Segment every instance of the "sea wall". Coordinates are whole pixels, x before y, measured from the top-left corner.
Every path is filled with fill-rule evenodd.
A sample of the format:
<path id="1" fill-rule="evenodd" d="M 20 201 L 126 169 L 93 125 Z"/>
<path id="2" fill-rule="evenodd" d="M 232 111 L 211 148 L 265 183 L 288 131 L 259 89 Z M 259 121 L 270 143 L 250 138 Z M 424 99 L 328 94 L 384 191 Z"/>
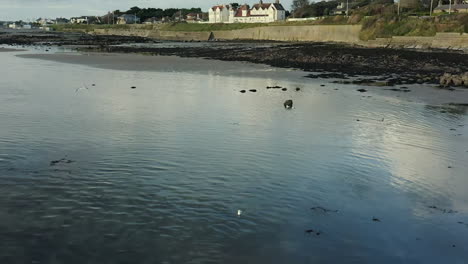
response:
<path id="1" fill-rule="evenodd" d="M 210 38 L 211 32 L 190 32 L 170 31 L 160 31 L 159 34 L 159 39 L 164 40 L 185 41 L 208 41 Z"/>
<path id="2" fill-rule="evenodd" d="M 193 41 L 206 41 L 210 39 L 227 40 L 260 40 L 283 41 L 297 41 L 320 42 L 338 42 L 355 43 L 359 41 L 359 34 L 361 30 L 361 25 L 312 25 L 308 26 L 271 26 L 225 31 L 201 32 L 162 31 L 156 28 L 152 29 L 141 29 L 137 28 L 127 29 L 95 29 L 91 34 L 106 35 L 121 35 L 147 37 L 164 40 Z"/>
<path id="3" fill-rule="evenodd" d="M 463 50 L 468 51 L 468 33 L 438 33 L 434 36 L 427 37 L 413 36 L 395 36 L 391 38 L 378 38 L 375 40 L 371 40 L 359 43 L 365 46 L 372 47 L 382 47 L 405 48 L 418 48 L 427 49 L 431 48 L 442 49 L 446 49 Z"/>
<path id="4" fill-rule="evenodd" d="M 261 40 L 284 41 L 296 41 L 319 42 L 339 42 L 354 43 L 359 42 L 359 36 L 361 29 L 361 25 L 312 25 L 308 26 L 276 26 L 252 28 L 228 31 L 214 31 L 212 36 L 216 39 L 225 40 Z"/>
<path id="5" fill-rule="evenodd" d="M 116 29 L 109 28 L 107 29 L 94 29 L 91 33 L 90 31 L 91 34 L 102 35 L 112 35 L 131 36 L 144 37 L 158 39 L 160 38 L 160 31 L 157 29 L 141 29 L 137 28 L 125 29 L 120 29 L 116 28 Z"/>

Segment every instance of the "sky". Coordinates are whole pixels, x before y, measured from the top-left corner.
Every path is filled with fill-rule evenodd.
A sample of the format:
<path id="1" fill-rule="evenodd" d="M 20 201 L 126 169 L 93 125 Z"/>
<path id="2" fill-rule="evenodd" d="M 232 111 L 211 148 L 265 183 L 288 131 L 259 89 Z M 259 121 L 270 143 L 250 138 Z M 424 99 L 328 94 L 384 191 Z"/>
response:
<path id="1" fill-rule="evenodd" d="M 231 0 L 224 1 L 220 0 L 0 0 L 0 21 L 27 20 L 36 19 L 40 17 L 52 18 L 61 17 L 69 18 L 74 16 L 93 15 L 103 15 L 112 10 L 127 10 L 131 7 L 136 6 L 143 7 L 168 8 L 182 8 L 199 7 L 206 11 L 213 5 L 235 2 L 252 4 L 258 2 L 258 0 L 242 0 L 237 1 Z M 292 0 L 280 0 L 286 9 L 290 9 Z M 275 0 L 267 0 L 263 2 L 272 2 Z"/>

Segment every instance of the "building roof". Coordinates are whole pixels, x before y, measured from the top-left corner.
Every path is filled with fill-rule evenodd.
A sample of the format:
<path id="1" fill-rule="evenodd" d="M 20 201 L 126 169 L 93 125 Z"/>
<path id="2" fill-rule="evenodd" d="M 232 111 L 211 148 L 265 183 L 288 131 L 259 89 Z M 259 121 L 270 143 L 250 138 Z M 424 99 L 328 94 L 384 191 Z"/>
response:
<path id="1" fill-rule="evenodd" d="M 453 10 L 460 9 L 468 9 L 468 4 L 454 4 L 456 5 L 451 5 L 451 9 Z M 450 5 L 441 5 L 437 7 L 436 6 L 435 10 L 448 10 L 450 9 Z"/>
<path id="2" fill-rule="evenodd" d="M 250 6 L 248 5 L 243 5 L 239 7 L 236 11 L 234 16 L 237 17 L 243 17 L 242 12 L 242 11 L 246 10 L 247 12 L 246 16 L 250 16 Z"/>
<path id="3" fill-rule="evenodd" d="M 223 10 L 225 8 L 229 9 L 230 6 L 228 5 L 216 5 L 218 6 L 213 6 L 212 9 L 214 11 L 219 8 L 221 10 Z"/>
<path id="4" fill-rule="evenodd" d="M 272 5 L 275 9 L 280 10 L 285 10 L 282 4 L 274 3 L 261 3 L 253 5 L 252 9 L 257 9 L 255 10 L 262 9 L 267 9 L 271 7 Z"/>
<path id="5" fill-rule="evenodd" d="M 277 10 L 284 11 L 285 10 L 282 4 L 273 3 L 275 4 L 273 4 L 274 6 Z"/>
<path id="6" fill-rule="evenodd" d="M 256 9 L 256 10 L 263 9 L 267 9 L 271 7 L 272 6 L 276 9 L 281 11 L 286 9 L 280 4 L 273 4 L 269 3 L 263 4 L 264 3 L 260 4 L 256 4 L 251 7 L 253 8 L 250 8 L 250 6 L 246 4 L 241 6 L 235 10 L 235 12 L 234 16 L 237 17 L 243 17 L 242 12 L 242 11 L 246 10 L 247 12 L 246 16 L 248 17 L 251 16 L 261 17 L 262 16 L 269 16 L 267 15 L 253 15 L 251 14 L 251 10 Z"/>

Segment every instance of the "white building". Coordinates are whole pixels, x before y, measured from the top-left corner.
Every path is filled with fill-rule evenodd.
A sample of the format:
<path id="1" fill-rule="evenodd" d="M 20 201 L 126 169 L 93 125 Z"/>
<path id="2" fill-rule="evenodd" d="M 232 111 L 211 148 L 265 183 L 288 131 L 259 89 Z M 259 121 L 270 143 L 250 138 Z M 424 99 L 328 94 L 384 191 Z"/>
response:
<path id="1" fill-rule="evenodd" d="M 125 14 L 118 17 L 117 24 L 135 24 L 140 22 L 140 18 L 135 15 Z"/>
<path id="2" fill-rule="evenodd" d="M 235 8 L 230 5 L 221 5 L 210 8 L 209 13 L 209 22 L 212 23 L 269 23 L 277 21 L 282 21 L 286 19 L 286 11 L 282 5 L 279 0 L 276 0 L 275 3 L 265 3 L 261 0 L 258 4 L 256 4 L 251 7 L 245 4 L 237 8 Z"/>
<path id="3" fill-rule="evenodd" d="M 234 9 L 229 5 L 219 5 L 217 6 L 213 6 L 209 11 L 209 22 L 212 23 L 227 23 L 231 22 L 229 21 L 230 11 Z"/>
<path id="4" fill-rule="evenodd" d="M 83 16 L 81 17 L 73 17 L 70 19 L 70 23 L 75 24 L 88 24 L 89 22 L 89 21 L 87 16 Z"/>

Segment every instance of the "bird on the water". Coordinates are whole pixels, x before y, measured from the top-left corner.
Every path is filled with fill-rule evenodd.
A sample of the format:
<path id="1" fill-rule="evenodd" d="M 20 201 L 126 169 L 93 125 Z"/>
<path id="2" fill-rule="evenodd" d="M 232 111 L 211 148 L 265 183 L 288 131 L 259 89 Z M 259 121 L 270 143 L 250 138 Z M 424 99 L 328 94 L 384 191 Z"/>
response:
<path id="1" fill-rule="evenodd" d="M 85 84 L 82 84 L 82 86 L 76 89 L 75 92 L 76 93 L 81 90 L 89 90 L 89 86 L 88 88 Z"/>

